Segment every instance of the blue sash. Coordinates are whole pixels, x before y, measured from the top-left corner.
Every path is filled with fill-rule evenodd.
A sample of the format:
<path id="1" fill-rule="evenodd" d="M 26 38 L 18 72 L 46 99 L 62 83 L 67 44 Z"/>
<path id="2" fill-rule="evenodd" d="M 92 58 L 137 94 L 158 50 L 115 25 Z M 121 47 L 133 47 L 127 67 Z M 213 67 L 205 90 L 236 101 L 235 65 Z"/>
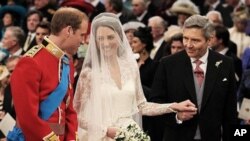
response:
<path id="1" fill-rule="evenodd" d="M 60 81 L 58 86 L 57 87 L 45 100 L 40 103 L 39 116 L 44 120 L 48 120 L 48 118 L 52 115 L 63 100 L 67 92 L 69 83 L 69 72 L 70 70 L 69 65 L 69 61 L 67 57 L 65 56 L 64 55 L 61 61 L 63 62 L 60 64 L 64 65 L 62 66 L 61 77 L 61 81 Z M 24 136 L 20 128 L 15 126 L 13 129 L 13 131 L 10 131 L 7 136 L 7 141 L 25 141 Z"/>
<path id="2" fill-rule="evenodd" d="M 59 84 L 55 90 L 46 98 L 48 99 L 46 99 L 40 103 L 40 110 L 39 114 L 42 119 L 47 120 L 54 112 L 63 100 L 67 92 L 69 83 L 69 62 L 68 58 L 64 56 L 62 59 L 62 62 L 64 63 L 61 63 L 63 66 L 61 74 L 61 80 Z"/>

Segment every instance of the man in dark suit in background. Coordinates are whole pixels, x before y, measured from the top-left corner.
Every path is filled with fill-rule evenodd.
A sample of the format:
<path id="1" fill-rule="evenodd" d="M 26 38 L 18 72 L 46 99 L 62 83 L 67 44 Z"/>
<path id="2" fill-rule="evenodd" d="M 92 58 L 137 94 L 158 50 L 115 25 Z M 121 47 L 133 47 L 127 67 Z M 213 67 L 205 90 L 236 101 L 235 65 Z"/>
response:
<path id="1" fill-rule="evenodd" d="M 166 31 L 167 27 L 167 23 L 162 17 L 158 16 L 152 16 L 148 21 L 148 26 L 152 28 L 151 33 L 153 37 L 153 41 L 154 47 L 150 52 L 150 58 L 153 60 L 158 62 L 165 54 L 164 55 L 164 50 L 166 50 L 167 46 L 167 42 L 165 42 L 164 37 L 164 32 Z M 171 53 L 169 52 L 170 53 L 165 53 L 168 55 Z"/>
<path id="2" fill-rule="evenodd" d="M 242 75 L 242 61 L 236 55 L 236 54 L 231 51 L 229 47 L 230 37 L 230 35 L 228 29 L 225 27 L 220 25 L 216 25 L 218 26 L 215 26 L 214 35 L 211 40 L 210 45 L 211 43 L 211 48 L 215 51 L 221 54 L 228 56 L 232 58 L 234 62 L 235 71 L 235 75 L 237 83 L 237 89 L 239 85 Z"/>
<path id="3" fill-rule="evenodd" d="M 119 21 L 120 20 L 122 24 L 126 23 L 130 21 L 134 21 L 136 20 L 136 16 L 134 15 L 133 14 L 130 10 L 125 8 L 123 5 L 123 1 L 121 0 L 105 0 L 104 6 L 105 5 L 106 12 L 110 12 L 115 14 L 119 17 Z"/>
<path id="4" fill-rule="evenodd" d="M 149 0 L 132 0 L 132 12 L 136 17 L 137 20 L 145 24 L 146 25 L 148 25 L 148 19 L 153 16 L 156 14 L 152 13 L 152 8 L 153 10 L 152 6 L 150 6 L 151 1 Z"/>
<path id="5" fill-rule="evenodd" d="M 232 11 L 233 13 L 233 8 L 230 8 L 232 7 L 226 4 L 222 4 L 224 3 L 220 0 L 207 0 L 203 8 L 200 8 L 201 12 L 201 15 L 205 15 L 210 11 L 214 10 L 220 12 L 222 16 L 223 20 L 223 24 L 227 27 L 231 27 L 233 26 L 233 22 L 231 16 Z"/>
<path id="6" fill-rule="evenodd" d="M 219 26 L 225 26 L 223 23 L 222 15 L 219 11 L 211 10 L 213 11 L 209 11 L 206 15 L 206 16 L 210 21 L 211 22 L 216 26 L 218 25 Z M 233 54 L 237 55 L 237 46 L 234 42 L 229 39 L 227 46 L 229 48 L 229 52 L 233 53 Z"/>
<path id="7" fill-rule="evenodd" d="M 94 10 L 91 16 L 90 15 L 90 20 L 91 22 L 94 18 L 94 17 L 103 12 L 105 12 L 105 7 L 103 3 L 99 0 L 89 0 L 86 2 L 89 2 L 94 8 Z"/>
<path id="8" fill-rule="evenodd" d="M 193 15 L 186 20 L 183 27 L 183 41 L 185 50 L 162 59 L 159 65 L 158 70 L 156 73 L 152 89 L 153 90 L 150 100 L 161 103 L 166 103 L 176 101 L 182 101 L 188 99 L 195 104 L 199 108 L 197 114 L 193 112 L 176 112 L 178 114 L 166 115 L 164 125 L 165 123 L 165 127 L 163 141 L 212 141 L 225 141 L 229 140 L 230 125 L 235 124 L 237 120 L 236 101 L 236 87 L 233 60 L 213 51 L 208 49 L 208 44 L 209 46 L 211 32 L 213 31 L 213 27 L 206 17 L 198 15 Z"/>
<path id="9" fill-rule="evenodd" d="M 43 13 L 39 12 L 41 11 L 35 10 L 30 11 L 27 15 L 26 25 L 27 31 L 27 36 L 24 44 L 23 47 L 24 54 L 25 53 L 30 49 L 36 44 L 35 37 L 36 33 L 35 32 L 38 25 L 42 20 L 43 18 Z"/>

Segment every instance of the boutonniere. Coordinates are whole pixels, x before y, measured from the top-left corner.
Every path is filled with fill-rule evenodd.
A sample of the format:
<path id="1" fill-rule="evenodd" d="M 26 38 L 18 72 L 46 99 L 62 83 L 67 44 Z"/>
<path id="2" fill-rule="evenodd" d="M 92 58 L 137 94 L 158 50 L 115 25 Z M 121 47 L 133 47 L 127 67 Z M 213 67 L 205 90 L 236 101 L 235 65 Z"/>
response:
<path id="1" fill-rule="evenodd" d="M 218 60 L 215 64 L 215 65 L 218 69 L 219 65 L 223 62 L 221 59 L 219 62 Z"/>

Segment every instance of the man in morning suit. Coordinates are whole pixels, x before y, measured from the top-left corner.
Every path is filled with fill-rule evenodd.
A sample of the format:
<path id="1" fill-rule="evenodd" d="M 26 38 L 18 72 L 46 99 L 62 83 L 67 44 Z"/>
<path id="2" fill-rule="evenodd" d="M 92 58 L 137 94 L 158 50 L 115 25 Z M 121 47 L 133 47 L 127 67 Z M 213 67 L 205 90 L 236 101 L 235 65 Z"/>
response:
<path id="1" fill-rule="evenodd" d="M 208 49 L 208 45 L 210 40 L 210 36 L 213 28 L 207 18 L 199 15 L 193 15 L 185 21 L 183 29 L 183 41 L 185 50 L 170 56 L 163 58 L 158 67 L 152 88 L 153 91 L 150 100 L 161 103 L 166 103 L 176 101 L 181 101 L 189 99 L 192 102 L 198 107 L 197 113 L 189 112 L 178 112 L 175 114 L 165 116 L 165 127 L 163 141 L 221 141 L 222 138 L 225 141 L 229 140 L 229 131 L 230 125 L 235 124 L 237 119 L 236 106 L 236 92 L 235 85 L 236 87 L 234 67 L 232 59 Z"/>
<path id="2" fill-rule="evenodd" d="M 49 37 L 45 37 L 42 43 L 28 51 L 21 60 L 20 60 L 12 74 L 11 81 L 11 88 L 17 119 L 17 124 L 7 137 L 8 141 L 19 140 L 16 138 L 21 138 L 26 141 L 77 141 L 77 115 L 72 106 L 73 94 L 72 83 L 73 85 L 73 62 L 70 56 L 76 53 L 78 48 L 83 41 L 83 35 L 87 32 L 88 20 L 87 16 L 77 9 L 71 8 L 61 8 L 55 12 L 51 22 L 51 34 Z"/>

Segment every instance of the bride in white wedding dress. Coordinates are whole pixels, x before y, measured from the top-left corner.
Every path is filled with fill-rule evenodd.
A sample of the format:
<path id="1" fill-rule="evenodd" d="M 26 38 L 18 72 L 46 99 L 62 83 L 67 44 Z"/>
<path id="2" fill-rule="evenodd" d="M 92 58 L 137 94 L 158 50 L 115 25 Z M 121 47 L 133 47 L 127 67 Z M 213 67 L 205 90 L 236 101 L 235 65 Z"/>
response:
<path id="1" fill-rule="evenodd" d="M 120 22 L 116 15 L 109 13 L 103 13 L 97 16 L 96 16 L 92 23 L 90 37 L 90 41 L 83 67 L 78 81 L 74 101 L 74 107 L 78 115 L 79 128 L 85 129 L 87 133 L 85 140 L 92 141 L 112 141 L 120 127 L 124 127 L 135 122 L 132 117 L 134 114 L 138 113 L 151 116 L 164 114 L 179 111 L 196 111 L 195 106 L 189 100 L 179 103 L 159 104 L 147 102 L 144 96 L 141 85 L 138 67 L 130 46 L 123 30 Z"/>

